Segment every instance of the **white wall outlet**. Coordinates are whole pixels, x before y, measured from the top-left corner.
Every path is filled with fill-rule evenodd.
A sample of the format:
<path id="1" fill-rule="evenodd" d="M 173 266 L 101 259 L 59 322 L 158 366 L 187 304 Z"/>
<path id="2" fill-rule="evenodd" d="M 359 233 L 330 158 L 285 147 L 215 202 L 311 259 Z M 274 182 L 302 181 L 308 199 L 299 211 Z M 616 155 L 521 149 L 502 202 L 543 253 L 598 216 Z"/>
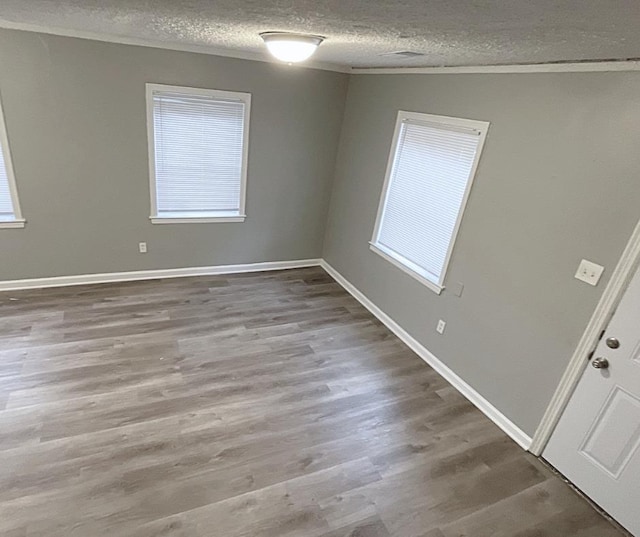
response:
<path id="1" fill-rule="evenodd" d="M 580 264 L 578 269 L 575 275 L 575 278 L 582 281 L 587 283 L 593 286 L 597 285 L 602 274 L 604 270 L 604 267 L 589 261 L 583 259 Z"/>
<path id="2" fill-rule="evenodd" d="M 147 243 L 145 242 L 140 242 L 139 245 L 139 252 L 142 253 L 147 253 Z"/>
<path id="3" fill-rule="evenodd" d="M 460 297 L 462 296 L 464 288 L 464 284 L 461 282 L 457 282 L 452 285 L 450 289 L 453 293 L 455 296 Z"/>
<path id="4" fill-rule="evenodd" d="M 437 325 L 436 330 L 439 334 L 443 334 L 445 330 L 446 324 L 446 322 L 442 319 L 438 321 Z"/>

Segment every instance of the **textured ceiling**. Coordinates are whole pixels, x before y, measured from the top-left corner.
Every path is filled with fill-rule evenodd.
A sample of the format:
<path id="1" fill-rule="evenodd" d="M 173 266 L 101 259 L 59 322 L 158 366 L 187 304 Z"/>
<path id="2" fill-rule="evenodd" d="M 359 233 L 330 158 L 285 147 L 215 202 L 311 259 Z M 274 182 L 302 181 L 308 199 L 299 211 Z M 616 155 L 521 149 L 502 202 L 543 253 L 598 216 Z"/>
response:
<path id="1" fill-rule="evenodd" d="M 229 49 L 243 53 L 265 54 L 259 33 L 269 29 L 324 34 L 327 38 L 314 59 L 344 66 L 363 67 L 484 65 L 640 58 L 640 0 L 275 0 L 0 0 L 0 26 L 23 27 L 70 34 L 86 33 L 104 37 L 137 39 L 163 43 L 169 46 L 201 46 Z M 425 56 L 410 59 L 386 57 L 380 54 L 405 50 L 420 52 Z"/>

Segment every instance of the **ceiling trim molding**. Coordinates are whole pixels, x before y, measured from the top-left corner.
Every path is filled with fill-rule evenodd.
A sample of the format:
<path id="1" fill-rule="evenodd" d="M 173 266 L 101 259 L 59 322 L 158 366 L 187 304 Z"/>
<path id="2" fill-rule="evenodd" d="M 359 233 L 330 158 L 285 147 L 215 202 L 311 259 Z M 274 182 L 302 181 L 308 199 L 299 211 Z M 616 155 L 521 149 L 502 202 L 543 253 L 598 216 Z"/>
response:
<path id="1" fill-rule="evenodd" d="M 157 40 L 78 30 L 72 30 L 34 24 L 14 22 L 0 18 L 0 28 L 112 43 L 202 54 L 267 63 L 293 68 L 314 69 L 358 75 L 455 74 L 506 74 L 529 73 L 603 72 L 640 71 L 640 59 L 628 60 L 588 61 L 525 64 L 431 67 L 386 67 L 378 68 L 352 67 L 326 62 L 311 61 L 293 66 L 288 66 L 270 57 L 267 53 L 244 51 L 207 45 L 178 43 L 174 42 L 170 43 Z"/>
<path id="2" fill-rule="evenodd" d="M 640 71 L 640 60 L 621 60 L 619 61 L 594 61 L 529 64 L 496 65 L 478 66 L 426 67 L 392 68 L 351 68 L 351 74 L 364 75 L 389 74 L 504 74 L 531 73 L 554 73 L 577 72 L 606 72 L 629 71 Z"/>
<path id="3" fill-rule="evenodd" d="M 352 72 L 350 67 L 324 62 L 310 62 L 289 66 L 271 57 L 266 53 L 244 51 L 205 45 L 163 42 L 163 41 L 106 34 L 102 34 L 88 31 L 69 30 L 60 28 L 8 21 L 0 18 L 0 28 L 39 33 L 111 43 L 162 49 L 183 52 L 197 53 L 273 64 L 291 68 L 317 69 L 348 74 Z"/>

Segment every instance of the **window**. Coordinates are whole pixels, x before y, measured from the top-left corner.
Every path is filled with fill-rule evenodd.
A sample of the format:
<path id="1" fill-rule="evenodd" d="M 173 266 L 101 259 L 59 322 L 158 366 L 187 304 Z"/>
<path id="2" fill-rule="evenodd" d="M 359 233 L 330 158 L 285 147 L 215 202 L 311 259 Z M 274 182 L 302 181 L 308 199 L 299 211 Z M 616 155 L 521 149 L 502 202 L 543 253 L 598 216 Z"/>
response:
<path id="1" fill-rule="evenodd" d="M 13 169 L 6 127 L 4 121 L 4 115 L 0 107 L 0 228 L 22 228 L 25 224 L 20 208 Z"/>
<path id="2" fill-rule="evenodd" d="M 372 241 L 371 249 L 439 294 L 443 289 L 446 270 L 479 159 L 489 123 L 401 111 L 398 115 L 392 147 Z"/>
<path id="3" fill-rule="evenodd" d="M 147 104 L 151 191 L 151 219 L 153 223 L 212 222 L 240 222 L 245 220 L 245 200 L 247 165 L 250 94 L 152 84 L 147 84 Z"/>

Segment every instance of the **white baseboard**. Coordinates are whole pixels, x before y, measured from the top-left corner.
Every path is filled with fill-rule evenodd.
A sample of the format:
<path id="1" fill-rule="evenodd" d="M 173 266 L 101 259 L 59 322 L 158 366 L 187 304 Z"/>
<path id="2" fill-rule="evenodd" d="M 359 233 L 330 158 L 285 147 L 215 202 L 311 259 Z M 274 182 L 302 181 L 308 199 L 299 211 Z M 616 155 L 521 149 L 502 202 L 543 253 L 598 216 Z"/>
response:
<path id="1" fill-rule="evenodd" d="M 0 291 L 8 291 L 39 288 L 57 287 L 104 283 L 171 278 L 254 272 L 269 271 L 309 267 L 320 265 L 321 259 L 306 259 L 300 260 L 254 263 L 246 264 L 224 265 L 170 269 L 164 269 L 79 275 L 0 281 Z"/>
<path id="2" fill-rule="evenodd" d="M 328 263 L 322 259 L 320 265 L 346 290 L 367 309 L 412 350 L 472 403 L 518 444 L 527 451 L 531 444 L 531 438 L 503 414 L 485 398 L 428 350 L 378 307 Z"/>
<path id="3" fill-rule="evenodd" d="M 299 260 L 199 267 L 121 272 L 0 281 L 0 291 L 4 291 L 118 282 L 241 273 L 269 271 L 321 266 L 343 287 L 411 349 L 480 410 L 525 450 L 529 449 L 532 439 L 506 417 L 501 412 L 408 333 L 330 265 L 322 259 Z"/>

